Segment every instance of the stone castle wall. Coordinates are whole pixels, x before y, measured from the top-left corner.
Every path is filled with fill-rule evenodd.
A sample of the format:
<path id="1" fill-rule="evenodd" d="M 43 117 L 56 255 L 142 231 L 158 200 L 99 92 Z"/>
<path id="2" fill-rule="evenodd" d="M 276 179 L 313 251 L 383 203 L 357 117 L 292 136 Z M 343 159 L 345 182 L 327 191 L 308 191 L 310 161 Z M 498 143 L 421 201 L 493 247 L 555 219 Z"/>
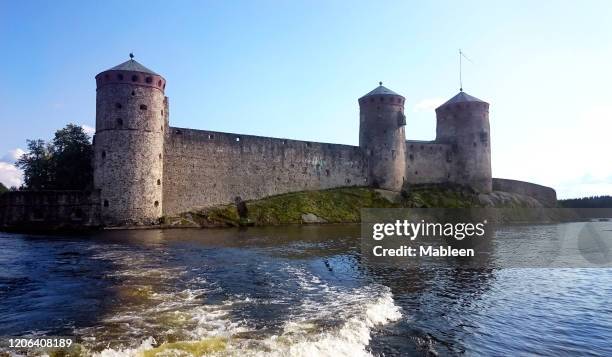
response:
<path id="1" fill-rule="evenodd" d="M 452 180 L 453 158 L 452 146 L 448 144 L 442 143 L 422 141 L 414 141 L 410 140 L 406 142 L 406 179 L 408 184 L 439 183 L 444 183 Z"/>
<path id="2" fill-rule="evenodd" d="M 92 228 L 100 225 L 100 201 L 98 192 L 80 191 L 13 191 L 0 195 L 0 229 L 5 228 L 28 230 L 40 230 L 68 228 Z"/>
<path id="3" fill-rule="evenodd" d="M 557 198 L 555 190 L 549 187 L 527 182 L 509 179 L 493 178 L 493 191 L 501 191 L 519 194 L 535 198 L 536 199 L 546 206 L 553 207 L 557 205 Z"/>
<path id="4" fill-rule="evenodd" d="M 356 146 L 311 142 L 170 127 L 165 138 L 163 173 L 164 181 L 163 189 L 164 215 L 172 215 L 195 208 L 234 202 L 237 196 L 244 200 L 257 199 L 272 195 L 305 190 L 315 190 L 346 186 L 368 186 L 367 163 L 361 149 Z"/>

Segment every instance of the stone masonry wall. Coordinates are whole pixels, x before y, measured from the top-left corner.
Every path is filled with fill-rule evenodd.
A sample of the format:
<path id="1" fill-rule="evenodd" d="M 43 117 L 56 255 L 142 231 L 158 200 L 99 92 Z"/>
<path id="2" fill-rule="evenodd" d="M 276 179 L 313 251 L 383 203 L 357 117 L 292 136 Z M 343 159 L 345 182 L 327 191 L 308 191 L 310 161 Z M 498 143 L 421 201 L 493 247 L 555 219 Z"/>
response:
<path id="1" fill-rule="evenodd" d="M 406 141 L 406 179 L 409 184 L 440 183 L 448 182 L 452 180 L 452 164 L 453 158 L 452 145 L 441 143 L 421 141 Z"/>
<path id="2" fill-rule="evenodd" d="M 5 228 L 31 230 L 46 230 L 64 228 L 92 228 L 100 225 L 100 204 L 98 192 L 80 191 L 14 191 L 0 195 L 0 229 Z"/>
<path id="3" fill-rule="evenodd" d="M 346 186 L 368 186 L 366 161 L 359 147 L 353 146 L 302 141 L 178 128 L 171 127 L 166 134 L 164 153 L 163 213 L 168 216 L 195 208 L 234 202 L 235 198 L 239 197 L 244 200 L 257 199 L 272 195 L 305 190 L 315 190 Z"/>
<path id="4" fill-rule="evenodd" d="M 493 191 L 501 191 L 519 194 L 535 198 L 544 205 L 549 207 L 553 207 L 557 205 L 557 200 L 556 191 L 552 188 L 532 183 L 522 181 L 507 179 L 493 178 Z"/>

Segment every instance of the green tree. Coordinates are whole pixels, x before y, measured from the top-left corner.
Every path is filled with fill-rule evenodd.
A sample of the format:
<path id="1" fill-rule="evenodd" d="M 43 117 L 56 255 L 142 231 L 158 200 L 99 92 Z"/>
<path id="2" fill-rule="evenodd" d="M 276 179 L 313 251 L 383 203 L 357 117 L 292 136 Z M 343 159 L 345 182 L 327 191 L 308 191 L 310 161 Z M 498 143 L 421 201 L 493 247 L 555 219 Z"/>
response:
<path id="1" fill-rule="evenodd" d="M 85 189 L 92 185 L 93 173 L 92 164 L 93 150 L 89 136 L 83 131 L 82 127 L 70 123 L 66 127 L 57 131 L 51 143 L 46 143 L 42 140 L 27 140 L 28 151 L 14 164 L 24 171 L 24 184 L 25 188 L 33 190 L 58 189 Z"/>
<path id="2" fill-rule="evenodd" d="M 0 182 L 0 195 L 8 191 L 8 189 L 5 185 Z"/>
<path id="3" fill-rule="evenodd" d="M 84 189 L 92 184 L 93 176 L 92 162 L 93 154 L 93 150 L 90 138 L 84 131 L 82 127 L 69 123 L 66 127 L 57 131 L 52 142 L 52 166 L 54 175 L 53 180 L 54 186 L 59 189 Z"/>
<path id="4" fill-rule="evenodd" d="M 52 178 L 52 167 L 51 159 L 52 151 L 49 145 L 43 140 L 39 139 L 37 140 L 27 140 L 28 151 L 19 158 L 14 165 L 23 170 L 24 176 L 24 186 L 29 189 L 36 190 L 53 189 Z"/>

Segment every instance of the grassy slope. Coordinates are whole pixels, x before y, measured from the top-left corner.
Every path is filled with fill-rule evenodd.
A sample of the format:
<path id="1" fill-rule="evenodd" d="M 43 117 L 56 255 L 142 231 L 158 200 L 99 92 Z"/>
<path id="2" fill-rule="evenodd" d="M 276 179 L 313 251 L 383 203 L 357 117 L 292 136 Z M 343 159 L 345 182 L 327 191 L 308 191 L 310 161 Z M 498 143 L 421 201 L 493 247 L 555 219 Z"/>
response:
<path id="1" fill-rule="evenodd" d="M 465 190 L 449 188 L 423 188 L 394 198 L 389 198 L 380 191 L 369 188 L 359 187 L 352 187 L 313 191 L 307 191 L 284 194 L 246 202 L 248 213 L 247 217 L 240 218 L 235 205 L 231 204 L 185 213 L 177 217 L 166 217 L 163 224 L 171 226 L 229 226 L 252 225 L 259 226 L 285 224 L 298 224 L 303 223 L 303 214 L 313 214 L 329 223 L 358 223 L 360 219 L 360 208 L 426 207 L 437 207 L 458 208 L 479 206 L 478 200 L 474 194 Z"/>

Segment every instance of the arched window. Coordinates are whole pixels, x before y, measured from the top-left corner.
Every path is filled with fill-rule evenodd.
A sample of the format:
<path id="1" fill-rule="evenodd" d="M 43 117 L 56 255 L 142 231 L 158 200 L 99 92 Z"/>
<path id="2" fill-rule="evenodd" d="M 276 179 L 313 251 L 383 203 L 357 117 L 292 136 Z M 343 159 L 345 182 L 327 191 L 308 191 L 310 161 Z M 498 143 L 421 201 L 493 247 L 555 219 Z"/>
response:
<path id="1" fill-rule="evenodd" d="M 131 79 L 132 81 L 133 82 L 138 82 L 139 79 L 137 75 L 132 75 Z"/>
<path id="2" fill-rule="evenodd" d="M 106 157 L 106 152 L 104 151 L 102 151 L 101 155 L 102 159 L 105 159 Z"/>
<path id="3" fill-rule="evenodd" d="M 161 181 L 159 178 L 157 181 L 157 185 L 161 185 Z"/>
<path id="4" fill-rule="evenodd" d="M 147 110 L 147 106 L 143 104 L 140 105 L 140 110 Z"/>
<path id="5" fill-rule="evenodd" d="M 120 127 L 124 126 L 123 125 L 123 119 L 121 118 L 117 118 L 116 123 L 117 121 L 117 126 Z"/>
<path id="6" fill-rule="evenodd" d="M 109 203 L 108 200 L 104 200 L 104 205 L 103 203 L 104 207 L 109 207 Z"/>
<path id="7" fill-rule="evenodd" d="M 146 77 L 145 82 L 149 84 L 152 83 L 152 77 Z"/>
<path id="8" fill-rule="evenodd" d="M 155 201 L 154 204 L 155 207 L 158 207 L 159 205 L 159 201 Z"/>

